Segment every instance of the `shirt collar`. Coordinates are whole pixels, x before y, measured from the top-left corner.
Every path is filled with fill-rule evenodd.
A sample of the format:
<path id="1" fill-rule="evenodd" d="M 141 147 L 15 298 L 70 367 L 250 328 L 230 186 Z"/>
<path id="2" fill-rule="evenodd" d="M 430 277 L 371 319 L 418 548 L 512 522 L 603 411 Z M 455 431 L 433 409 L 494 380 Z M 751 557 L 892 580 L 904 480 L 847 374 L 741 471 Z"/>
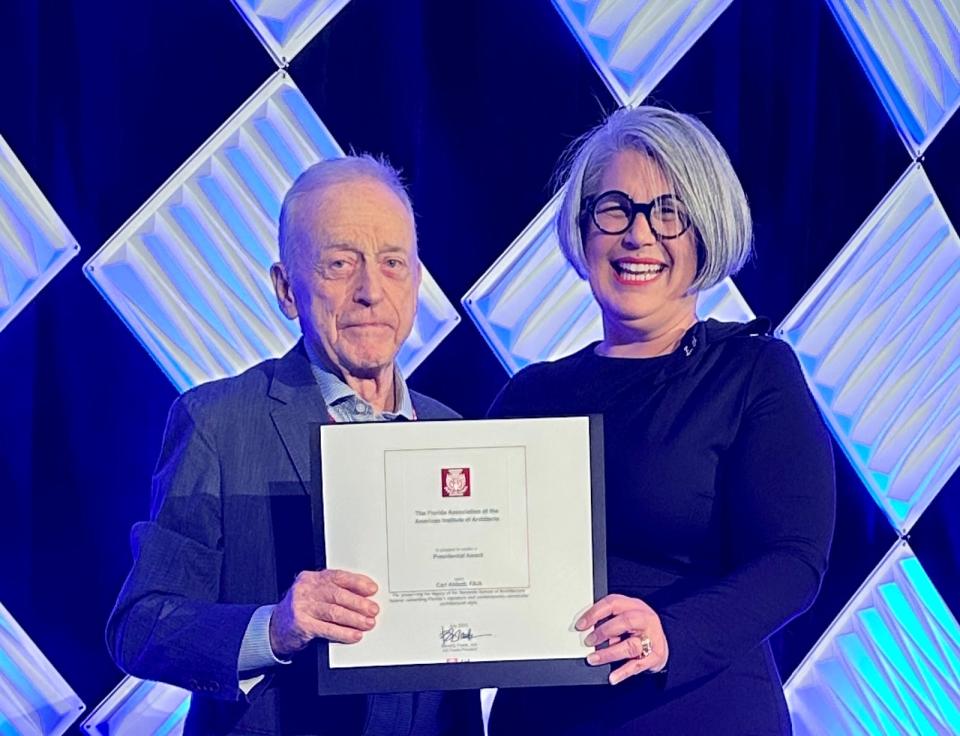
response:
<path id="1" fill-rule="evenodd" d="M 341 377 L 330 370 L 317 356 L 312 349 L 308 341 L 304 340 L 306 351 L 313 374 L 317 382 L 324 400 L 328 407 L 333 408 L 346 402 L 354 404 L 358 402 L 365 404 L 369 407 L 369 403 L 360 397 Z M 412 402 L 412 397 L 402 374 L 394 363 L 394 389 L 396 393 L 396 410 L 392 412 L 383 412 L 379 417 L 388 420 L 392 420 L 401 417 L 408 420 L 415 420 L 415 412 Z"/>

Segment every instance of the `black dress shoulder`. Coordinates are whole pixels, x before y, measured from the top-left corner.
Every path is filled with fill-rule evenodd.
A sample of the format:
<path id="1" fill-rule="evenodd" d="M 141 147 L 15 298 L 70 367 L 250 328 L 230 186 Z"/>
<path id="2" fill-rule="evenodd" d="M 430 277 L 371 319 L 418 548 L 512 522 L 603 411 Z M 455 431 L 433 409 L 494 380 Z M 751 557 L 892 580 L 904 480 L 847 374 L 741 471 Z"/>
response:
<path id="1" fill-rule="evenodd" d="M 503 690 L 496 696 L 490 734 L 781 734 L 790 732 L 789 718 L 768 638 L 811 604 L 825 572 L 834 522 L 834 485 L 832 444 L 791 347 L 768 334 L 766 320 L 745 323 L 698 322 L 670 355 L 646 359 L 598 357 L 594 344 L 562 360 L 528 366 L 507 383 L 488 411 L 494 417 L 602 414 L 604 425 L 609 591 L 644 599 L 659 615 L 671 649 L 665 673 L 636 676 L 616 686 Z"/>

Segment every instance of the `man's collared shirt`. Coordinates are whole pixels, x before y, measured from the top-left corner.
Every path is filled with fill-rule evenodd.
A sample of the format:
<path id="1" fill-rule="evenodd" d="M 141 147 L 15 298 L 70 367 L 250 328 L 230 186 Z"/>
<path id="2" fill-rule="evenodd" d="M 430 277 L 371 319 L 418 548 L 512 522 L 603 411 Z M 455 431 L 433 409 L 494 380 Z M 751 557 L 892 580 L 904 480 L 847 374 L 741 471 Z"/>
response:
<path id="1" fill-rule="evenodd" d="M 310 358 L 311 369 L 318 384 L 332 420 L 338 423 L 343 422 L 391 421 L 401 418 L 414 421 L 415 413 L 409 391 L 402 375 L 398 368 L 394 366 L 394 390 L 396 411 L 390 412 L 376 413 L 372 406 L 363 399 L 338 376 L 325 367 L 312 355 L 312 351 L 308 348 L 307 353 Z"/>
<path id="2" fill-rule="evenodd" d="M 337 423 L 350 422 L 393 421 L 398 419 L 415 420 L 416 416 L 409 390 L 399 369 L 394 366 L 394 381 L 395 411 L 378 413 L 337 375 L 325 367 L 307 345 L 306 350 L 313 374 L 318 384 L 331 420 Z M 255 611 L 248 625 L 241 643 L 238 661 L 238 672 L 256 672 L 275 665 L 290 663 L 279 659 L 273 653 L 269 640 L 269 623 L 275 604 L 261 606 Z M 240 680 L 240 689 L 247 693 L 264 678 L 262 674 Z"/>

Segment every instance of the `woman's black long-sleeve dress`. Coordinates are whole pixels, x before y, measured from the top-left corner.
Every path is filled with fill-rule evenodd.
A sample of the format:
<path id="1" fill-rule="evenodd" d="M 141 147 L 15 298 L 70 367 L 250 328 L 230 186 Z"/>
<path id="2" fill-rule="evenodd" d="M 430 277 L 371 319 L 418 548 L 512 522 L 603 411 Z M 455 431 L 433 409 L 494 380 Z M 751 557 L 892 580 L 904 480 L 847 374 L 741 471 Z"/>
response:
<path id="1" fill-rule="evenodd" d="M 524 368 L 506 385 L 489 410 L 492 417 L 603 414 L 604 425 L 609 591 L 643 599 L 659 614 L 670 648 L 666 672 L 635 676 L 616 686 L 511 689 L 498 692 L 491 719 L 491 736 L 510 734 L 789 734 L 790 721 L 768 637 L 812 603 L 825 570 L 833 530 L 835 493 L 831 442 L 790 346 L 767 335 L 766 319 L 745 325 L 708 320 L 691 327 L 674 353 L 644 360 L 596 356 L 592 345 L 567 358 Z"/>

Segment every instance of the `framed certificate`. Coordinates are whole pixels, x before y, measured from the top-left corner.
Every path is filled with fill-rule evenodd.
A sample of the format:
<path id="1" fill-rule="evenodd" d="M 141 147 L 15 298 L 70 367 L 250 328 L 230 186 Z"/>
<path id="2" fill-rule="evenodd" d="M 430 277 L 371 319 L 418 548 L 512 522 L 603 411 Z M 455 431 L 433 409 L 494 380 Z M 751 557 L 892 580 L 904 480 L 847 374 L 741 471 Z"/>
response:
<path id="1" fill-rule="evenodd" d="M 377 625 L 356 644 L 318 643 L 318 678 L 320 694 L 521 686 L 606 683 L 609 667 L 589 667 L 584 660 L 591 650 L 573 626 L 578 617 L 606 592 L 602 427 L 600 417 L 460 421 L 431 421 L 325 425 L 320 428 L 323 521 L 325 566 L 367 574 L 379 584 Z"/>

